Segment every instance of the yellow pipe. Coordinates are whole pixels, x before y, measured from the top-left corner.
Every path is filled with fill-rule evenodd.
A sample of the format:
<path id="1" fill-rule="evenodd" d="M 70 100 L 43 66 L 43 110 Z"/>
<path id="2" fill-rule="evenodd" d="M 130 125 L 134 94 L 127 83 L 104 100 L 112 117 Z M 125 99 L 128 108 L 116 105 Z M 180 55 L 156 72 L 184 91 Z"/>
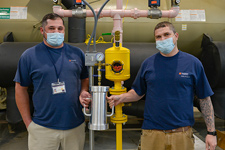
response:
<path id="1" fill-rule="evenodd" d="M 116 150 L 122 150 L 122 123 L 116 123 Z M 116 106 L 115 109 L 115 118 L 122 118 L 123 116 L 122 112 L 122 108 L 123 104 L 120 104 Z"/>
<path id="2" fill-rule="evenodd" d="M 122 108 L 123 104 L 120 104 L 116 106 L 115 109 L 115 116 L 116 118 L 120 118 L 123 117 L 122 112 Z"/>
<path id="3" fill-rule="evenodd" d="M 121 81 L 114 81 L 114 89 L 118 90 L 118 91 L 122 89 Z"/>
<path id="4" fill-rule="evenodd" d="M 116 126 L 116 150 L 122 150 L 122 123 L 117 123 Z"/>
<path id="5" fill-rule="evenodd" d="M 111 122 L 115 123 L 116 125 L 116 150 L 122 150 L 122 124 L 126 122 L 127 122 L 127 117 L 126 115 L 122 113 L 122 107 L 124 106 L 123 102 L 122 104 L 120 104 L 116 106 L 115 107 L 115 116 L 114 114 L 111 118 Z"/>

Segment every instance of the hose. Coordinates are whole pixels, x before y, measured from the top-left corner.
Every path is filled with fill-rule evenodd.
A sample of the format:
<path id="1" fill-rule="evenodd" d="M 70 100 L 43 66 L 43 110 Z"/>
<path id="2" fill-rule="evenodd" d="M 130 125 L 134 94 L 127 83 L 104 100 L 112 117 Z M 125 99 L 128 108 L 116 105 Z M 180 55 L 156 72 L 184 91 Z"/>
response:
<path id="1" fill-rule="evenodd" d="M 110 0 L 106 0 L 102 6 L 101 7 L 96 17 L 96 13 L 95 13 L 93 8 L 91 7 L 89 3 L 84 0 L 83 1 L 91 10 L 94 16 L 95 21 L 94 26 L 94 28 L 88 43 L 87 50 L 88 53 L 89 51 L 89 49 L 93 36 L 94 38 L 93 42 L 94 41 L 93 45 L 94 43 L 94 51 L 92 52 L 96 52 L 96 34 L 97 22 L 99 17 L 101 13 L 101 12 L 105 6 Z"/>

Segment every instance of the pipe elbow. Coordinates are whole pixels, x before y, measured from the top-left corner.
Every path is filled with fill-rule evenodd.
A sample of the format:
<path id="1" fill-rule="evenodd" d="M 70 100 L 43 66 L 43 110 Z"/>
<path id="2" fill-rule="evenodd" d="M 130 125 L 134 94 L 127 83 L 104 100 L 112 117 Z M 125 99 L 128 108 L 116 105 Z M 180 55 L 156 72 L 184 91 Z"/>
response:
<path id="1" fill-rule="evenodd" d="M 72 17 L 72 10 L 65 10 L 61 8 L 63 7 L 56 5 L 54 6 L 53 7 L 53 12 L 57 14 L 62 17 Z"/>
<path id="2" fill-rule="evenodd" d="M 179 13 L 179 5 L 178 7 L 176 6 L 177 7 L 172 7 L 171 10 L 170 16 L 168 17 L 172 18 L 175 18 Z"/>
<path id="3" fill-rule="evenodd" d="M 53 8 L 53 12 L 57 14 L 62 17 L 64 17 L 63 10 L 62 12 L 62 7 L 58 5 L 54 5 Z"/>
<path id="4" fill-rule="evenodd" d="M 162 11 L 162 17 L 173 18 L 174 18 L 178 15 L 179 11 L 179 6 L 173 6 L 170 10 L 166 11 Z"/>

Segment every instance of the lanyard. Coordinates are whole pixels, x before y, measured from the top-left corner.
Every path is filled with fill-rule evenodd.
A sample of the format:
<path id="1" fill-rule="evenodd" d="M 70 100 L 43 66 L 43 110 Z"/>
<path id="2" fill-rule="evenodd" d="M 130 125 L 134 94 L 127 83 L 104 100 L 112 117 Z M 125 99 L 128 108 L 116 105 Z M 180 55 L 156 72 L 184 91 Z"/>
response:
<path id="1" fill-rule="evenodd" d="M 57 72 L 57 68 L 56 68 L 54 60 L 48 48 L 46 48 L 48 52 L 49 57 L 54 67 L 56 75 L 58 81 L 59 83 L 59 77 L 61 73 L 63 67 L 64 57 L 64 48 L 63 48 L 61 53 L 62 59 L 60 67 L 59 72 Z"/>

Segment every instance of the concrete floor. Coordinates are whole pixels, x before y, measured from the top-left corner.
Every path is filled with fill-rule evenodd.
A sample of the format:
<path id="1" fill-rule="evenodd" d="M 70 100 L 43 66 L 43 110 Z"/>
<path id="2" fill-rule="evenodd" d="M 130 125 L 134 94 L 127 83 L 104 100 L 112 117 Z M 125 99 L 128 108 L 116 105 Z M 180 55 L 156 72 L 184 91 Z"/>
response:
<path id="1" fill-rule="evenodd" d="M 27 132 L 22 122 L 14 126 L 14 129 L 15 133 L 7 134 L 5 133 L 6 136 L 0 136 L 0 150 L 28 150 L 27 145 Z M 123 127 L 123 150 L 137 150 L 139 142 L 141 131 L 140 126 L 141 128 L 141 120 L 135 117 L 131 116 L 129 116 L 127 124 Z M 115 127 L 114 125 L 110 123 L 110 129 L 105 131 L 95 131 L 94 134 L 95 134 L 94 139 L 95 145 L 94 150 L 115 150 L 116 148 L 116 136 Z M 196 110 L 195 111 L 195 120 L 196 122 L 193 128 L 195 139 L 195 150 L 203 150 L 205 149 L 205 145 L 204 140 L 206 133 L 206 127 L 203 119 L 201 115 L 201 113 Z M 225 121 L 218 118 L 216 118 L 216 129 L 218 129 L 222 131 L 225 131 Z M 87 128 L 86 133 L 86 137 L 85 146 L 84 150 L 89 150 L 89 132 Z M 216 150 L 222 150 L 221 148 L 217 147 Z M 8 125 L 5 123 L 1 124 L 0 125 Z"/>

